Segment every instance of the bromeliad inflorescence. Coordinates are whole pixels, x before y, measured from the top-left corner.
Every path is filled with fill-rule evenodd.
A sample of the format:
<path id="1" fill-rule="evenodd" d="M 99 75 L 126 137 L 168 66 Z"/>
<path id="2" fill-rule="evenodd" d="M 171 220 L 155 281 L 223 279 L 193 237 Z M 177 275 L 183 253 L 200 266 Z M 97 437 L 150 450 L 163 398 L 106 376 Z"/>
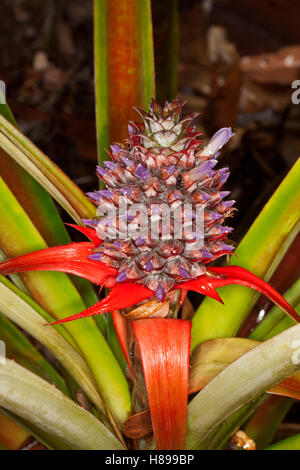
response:
<path id="1" fill-rule="evenodd" d="M 229 175 L 228 168 L 216 169 L 219 150 L 233 135 L 231 128 L 223 128 L 213 136 L 208 145 L 202 148 L 199 133 L 191 123 L 196 114 L 179 119 L 183 104 L 177 98 L 162 108 L 152 99 L 148 114 L 139 110 L 143 120 L 142 124 L 130 123 L 128 140 L 122 145 L 111 145 L 111 161 L 106 161 L 96 172 L 107 188 L 87 194 L 98 207 L 98 218 L 84 221 L 85 227 L 74 226 L 89 238 L 91 242 L 75 243 L 55 248 L 50 248 L 18 257 L 0 264 L 0 272 L 4 274 L 29 270 L 50 270 L 63 271 L 84 277 L 97 284 L 112 289 L 105 298 L 85 311 L 62 320 L 58 323 L 129 307 L 154 296 L 161 302 L 175 289 L 181 289 L 182 297 L 189 290 L 194 290 L 221 301 L 215 288 L 230 284 L 241 284 L 255 289 L 267 295 L 298 321 L 298 317 L 290 305 L 269 285 L 248 271 L 238 266 L 230 266 L 221 268 L 209 267 L 208 263 L 225 254 L 232 254 L 233 248 L 227 238 L 232 229 L 222 224 L 232 214 L 234 201 L 224 200 L 230 192 L 221 190 Z M 200 207 L 203 221 L 200 231 L 197 223 L 197 212 Z M 154 234 L 149 228 L 156 221 L 160 221 Z M 184 228 L 179 238 L 176 231 L 178 227 Z M 163 213 L 167 210 L 168 218 L 164 219 Z M 142 232 L 141 227 L 148 228 Z"/>

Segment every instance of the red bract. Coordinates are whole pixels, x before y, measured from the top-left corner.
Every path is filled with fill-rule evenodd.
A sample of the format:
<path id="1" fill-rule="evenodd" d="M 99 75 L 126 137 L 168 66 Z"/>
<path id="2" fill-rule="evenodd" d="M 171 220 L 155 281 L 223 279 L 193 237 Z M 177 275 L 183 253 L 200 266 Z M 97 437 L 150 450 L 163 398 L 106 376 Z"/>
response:
<path id="1" fill-rule="evenodd" d="M 155 318 L 148 320 L 138 320 L 133 323 L 133 329 L 139 346 L 147 389 L 152 423 L 157 450 L 167 449 L 172 450 L 185 449 L 186 420 L 187 415 L 188 381 L 191 322 L 184 320 Z"/>
<path id="2" fill-rule="evenodd" d="M 127 308 L 151 297 L 155 294 L 152 290 L 136 282 L 127 281 L 116 283 L 118 271 L 114 268 L 98 261 L 94 261 L 88 258 L 93 249 L 101 243 L 100 239 L 95 239 L 95 231 L 87 233 L 86 229 L 82 230 L 82 227 L 72 226 L 77 228 L 91 238 L 93 237 L 93 242 L 72 243 L 64 246 L 48 248 L 14 258 L 0 264 L 0 274 L 6 274 L 36 270 L 61 271 L 77 275 L 85 278 L 95 284 L 111 288 L 109 294 L 99 302 L 84 311 L 61 320 L 54 323 L 62 323 L 94 315 L 102 314 L 113 310 Z M 226 267 L 208 267 L 208 273 L 196 279 L 175 284 L 174 289 L 189 290 L 199 292 L 221 302 L 223 302 L 216 290 L 217 287 L 233 284 L 243 285 L 257 290 L 267 296 L 289 314 L 294 320 L 299 321 L 299 316 L 283 297 L 267 283 L 242 267 L 236 266 Z"/>

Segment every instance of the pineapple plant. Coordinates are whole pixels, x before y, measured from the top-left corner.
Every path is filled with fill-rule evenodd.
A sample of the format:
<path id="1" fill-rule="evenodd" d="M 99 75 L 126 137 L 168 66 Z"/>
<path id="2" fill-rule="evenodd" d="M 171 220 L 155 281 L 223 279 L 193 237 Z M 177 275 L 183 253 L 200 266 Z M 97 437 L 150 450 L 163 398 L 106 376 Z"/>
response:
<path id="1" fill-rule="evenodd" d="M 296 345 L 300 326 L 291 328 L 299 318 L 295 298 L 288 293 L 287 299 L 295 308 L 261 278 L 268 279 L 295 235 L 297 198 L 296 183 L 299 179 L 299 164 L 295 165 L 251 228 L 227 266 L 217 267 L 210 263 L 222 256 L 233 254 L 234 248 L 228 237 L 232 229 L 224 221 L 234 214 L 234 202 L 226 199 L 229 194 L 221 188 L 230 174 L 227 168 L 218 169 L 218 152 L 233 135 L 231 128 L 220 129 L 205 146 L 192 122 L 195 115 L 180 117 L 183 104 L 178 98 L 161 106 L 152 99 L 148 112 L 138 109 L 143 122 L 133 123 L 132 105 L 147 108 L 150 96 L 155 96 L 150 0 L 124 2 L 95 0 L 95 73 L 97 135 L 101 189 L 88 194 L 89 201 L 76 185 L 19 131 L 0 116 L 0 147 L 39 182 L 31 181 L 12 166 L 13 184 L 20 186 L 22 195 L 17 202 L 0 178 L 0 206 L 3 224 L 0 228 L 0 244 L 8 259 L 0 264 L 0 289 L 1 335 L 16 348 L 13 357 L 0 366 L 0 444 L 18 447 L 5 439 L 12 429 L 24 439 L 32 433 L 50 449 L 217 449 L 229 442 L 230 435 L 253 413 L 263 411 L 265 391 L 299 399 L 299 381 Z M 234 337 L 255 301 L 256 291 L 263 292 L 280 306 L 254 334 L 252 339 Z M 79 225 L 72 225 L 88 238 L 86 242 L 70 243 L 45 188 Z M 207 296 L 191 319 L 185 320 L 180 309 L 189 289 Z M 26 331 L 54 355 L 60 365 L 56 371 L 21 333 Z M 103 288 L 101 300 L 80 276 Z M 109 143 L 123 139 L 129 120 L 128 137 L 122 144 L 113 143 L 107 157 Z M 281 307 L 289 314 L 276 324 Z M 224 306 L 216 288 L 234 284 L 221 290 Z M 47 248 L 36 227 L 40 230 L 51 248 Z M 239 290 L 236 284 L 252 288 Z M 61 272 L 77 275 L 70 278 Z M 56 273 L 27 271 L 61 271 Z M 30 204 L 30 218 L 26 215 Z"/>
<path id="2" fill-rule="evenodd" d="M 129 123 L 129 139 L 122 145 L 113 144 L 111 148 L 112 161 L 105 161 L 102 167 L 97 167 L 97 173 L 107 188 L 87 194 L 98 205 L 98 218 L 82 219 L 86 227 L 73 226 L 90 238 L 91 242 L 73 243 L 66 246 L 51 248 L 20 256 L 0 264 L 0 274 L 6 274 L 35 270 L 56 270 L 82 276 L 94 283 L 111 289 L 109 294 L 102 300 L 86 310 L 53 323 L 61 323 L 114 310 L 130 307 L 154 296 L 162 303 L 171 294 L 170 301 L 174 301 L 173 291 L 183 290 L 177 306 L 180 306 L 188 290 L 194 290 L 221 301 L 215 288 L 230 284 L 239 284 L 248 286 L 266 294 L 276 303 L 280 304 L 294 319 L 298 320 L 298 315 L 283 298 L 269 285 L 248 271 L 238 266 L 212 267 L 206 265 L 224 254 L 232 254 L 233 248 L 226 237 L 232 228 L 223 225 L 224 220 L 232 214 L 234 201 L 223 200 L 230 193 L 221 190 L 229 175 L 228 168 L 214 170 L 220 149 L 234 135 L 229 127 L 218 131 L 204 148 L 200 148 L 199 133 L 190 124 L 195 115 L 180 118 L 180 112 L 183 105 L 178 98 L 160 107 L 153 99 L 149 107 L 149 113 L 139 110 L 143 118 L 143 124 Z M 165 224 L 163 217 L 154 235 L 147 230 L 145 236 L 140 236 L 139 228 L 159 218 L 165 205 L 173 217 Z M 197 206 L 201 206 L 203 217 L 202 233 L 195 224 Z M 144 210 L 131 214 L 125 208 L 136 203 L 142 204 Z M 176 239 L 178 225 L 188 230 L 181 230 L 182 239 Z M 134 227 L 135 238 L 130 238 L 132 223 Z"/>
<path id="3" fill-rule="evenodd" d="M 82 277 L 110 291 L 104 298 L 82 312 L 48 323 L 55 325 L 95 315 L 111 312 L 122 350 L 127 362 L 129 379 L 133 384 L 133 403 L 136 411 L 149 407 L 154 435 L 157 449 L 181 449 L 185 447 L 187 417 L 189 362 L 191 335 L 191 322 L 177 317 L 188 290 L 194 290 L 222 303 L 216 288 L 231 284 L 240 284 L 254 289 L 265 294 L 287 312 L 297 322 L 298 314 L 280 294 L 264 281 L 240 266 L 214 267 L 209 262 L 234 251 L 227 237 L 232 229 L 222 224 L 233 212 L 234 201 L 223 200 L 229 195 L 221 189 L 230 174 L 227 168 L 216 169 L 218 152 L 234 134 L 230 128 L 221 129 L 214 135 L 206 146 L 202 146 L 197 129 L 190 123 L 196 115 L 179 117 L 183 105 L 178 98 L 161 107 L 152 99 L 148 113 L 138 110 L 143 118 L 142 124 L 130 122 L 128 139 L 122 144 L 112 144 L 110 154 L 112 159 L 97 168 L 97 173 L 106 188 L 87 194 L 97 207 L 97 217 L 82 220 L 85 226 L 72 225 L 91 240 L 41 250 L 4 261 L 0 265 L 0 273 L 6 275 L 28 271 L 61 271 Z M 116 414 L 108 408 L 113 427 L 118 429 L 124 417 L 123 412 Z M 172 215 L 166 221 L 163 217 L 153 233 L 148 227 L 162 216 L 165 209 Z M 196 211 L 200 205 L 203 223 L 199 229 Z M 177 238 L 177 226 L 184 227 L 180 234 L 182 238 Z M 110 407 L 115 401 L 106 395 Z M 146 225 L 148 230 L 142 232 L 138 229 Z M 176 412 L 171 421 L 176 400 Z M 198 383 L 193 391 L 200 390 Z"/>

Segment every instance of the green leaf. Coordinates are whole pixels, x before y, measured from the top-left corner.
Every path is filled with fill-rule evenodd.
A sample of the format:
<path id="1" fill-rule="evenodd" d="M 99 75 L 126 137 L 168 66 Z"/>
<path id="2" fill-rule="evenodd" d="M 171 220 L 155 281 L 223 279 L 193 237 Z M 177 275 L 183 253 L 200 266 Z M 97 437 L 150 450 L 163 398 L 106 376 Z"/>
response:
<path id="1" fill-rule="evenodd" d="M 22 365 L 51 383 L 54 383 L 61 391 L 67 395 L 69 394 L 65 383 L 63 379 L 59 374 L 43 356 L 39 352 L 13 323 L 2 315 L 0 315 L 0 339 L 6 343 L 6 352 L 7 356 L 15 360 Z"/>
<path id="2" fill-rule="evenodd" d="M 41 315 L 42 309 L 31 299 L 19 290 L 9 281 L 0 275 L 0 312 L 30 334 L 49 349 L 81 387 L 93 403 L 103 412 L 104 409 L 92 376 L 88 367 L 78 352 L 53 328 L 45 327 L 44 315 Z"/>
<path id="3" fill-rule="evenodd" d="M 294 402 L 294 400 L 281 397 L 269 397 L 256 412 L 245 428 L 245 432 L 255 440 L 258 450 L 266 447 L 272 440 L 277 430 L 279 425 L 282 421 Z M 266 340 L 278 334 L 294 325 L 294 321 L 289 317 L 283 313 L 279 307 L 274 306 L 259 325 L 254 330 L 249 337 L 253 339 L 261 340 Z M 300 282 L 299 280 L 285 293 L 285 297 L 300 315 L 300 302 L 299 292 Z"/>
<path id="4" fill-rule="evenodd" d="M 300 433 L 285 439 L 273 444 L 265 449 L 266 450 L 300 450 Z"/>
<path id="5" fill-rule="evenodd" d="M 109 144 L 115 141 L 121 141 L 127 137 L 127 126 L 129 121 L 136 118 L 136 113 L 132 110 L 133 106 L 148 107 L 150 97 L 154 95 L 154 68 L 151 11 L 151 5 L 150 0 L 128 0 L 124 2 L 119 2 L 107 0 L 94 0 L 94 60 L 95 82 L 96 120 L 98 157 L 99 162 L 109 159 L 105 149 L 109 149 Z"/>
<path id="6" fill-rule="evenodd" d="M 11 360 L 7 360 L 5 364 L 0 366 L 0 405 L 4 408 L 12 412 L 31 423 L 73 449 L 84 450 L 105 450 L 109 449 L 118 450 L 122 450 L 122 445 L 112 433 L 100 422 L 95 417 L 66 397 L 57 389 Z"/>
<path id="7" fill-rule="evenodd" d="M 99 388 L 106 399 L 108 405 L 119 422 L 123 422 L 127 417 L 131 409 L 131 400 L 128 385 L 125 377 L 118 362 L 99 329 L 92 318 L 86 318 L 66 324 L 65 328 L 71 335 L 79 347 L 87 361 Z M 47 247 L 45 242 L 37 231 L 24 211 L 10 192 L 4 182 L 0 180 L 0 210 L 1 216 L 0 237 L 0 246 L 7 256 L 14 256 Z M 23 280 L 33 296 L 34 300 L 58 320 L 86 309 L 85 305 L 71 281 L 65 274 L 52 272 L 29 272 L 22 275 Z"/>
<path id="8" fill-rule="evenodd" d="M 3 93 L 0 90 L 0 114 L 2 115 L 14 125 L 17 126 L 17 124 L 13 115 L 10 108 L 7 103 L 3 103 L 4 99 Z"/>
<path id="9" fill-rule="evenodd" d="M 190 403 L 188 407 L 188 423 L 187 448 L 192 449 L 205 448 L 206 442 L 222 423 L 245 405 L 258 398 L 267 390 L 300 370 L 300 363 L 297 359 L 294 346 L 300 337 L 300 325 L 296 325 L 277 336 L 265 342 L 246 353 L 218 374 Z"/>
<path id="10" fill-rule="evenodd" d="M 230 264 L 236 264 L 245 268 L 267 281 L 271 276 L 299 231 L 300 211 L 299 213 L 300 199 L 299 181 L 300 177 L 300 158 L 282 182 L 251 227 L 235 251 L 236 256 L 231 257 Z M 207 298 L 202 302 L 193 319 L 192 338 L 192 349 L 202 342 L 216 338 L 236 335 L 244 320 L 251 310 L 257 299 L 258 294 L 254 291 L 245 287 L 233 285 L 221 288 L 220 293 L 225 305 L 223 305 L 211 299 Z"/>
<path id="11" fill-rule="evenodd" d="M 45 189 L 35 180 L 15 161 L 10 157 L 1 149 L 0 152 L 1 163 L 0 168 L 0 175 L 23 207 L 36 227 L 47 243 L 51 246 L 66 244 L 71 241 L 67 231 L 60 217 L 56 207 L 52 199 Z M 87 306 L 89 306 L 99 301 L 90 283 L 84 279 L 73 278 L 73 282 L 79 291 Z M 8 105 L 0 105 L 0 113 L 12 124 L 17 127 L 17 124 Z M 102 331 L 106 332 L 106 325 L 102 316 L 99 325 Z"/>
<path id="12" fill-rule="evenodd" d="M 0 148 L 2 149 L 17 162 L 35 179 L 44 187 L 47 191 L 70 215 L 77 223 L 81 224 L 81 219 L 95 216 L 96 208 L 81 191 L 62 171 L 59 167 L 55 164 L 42 152 L 24 135 L 14 126 L 2 116 L 0 116 Z"/>

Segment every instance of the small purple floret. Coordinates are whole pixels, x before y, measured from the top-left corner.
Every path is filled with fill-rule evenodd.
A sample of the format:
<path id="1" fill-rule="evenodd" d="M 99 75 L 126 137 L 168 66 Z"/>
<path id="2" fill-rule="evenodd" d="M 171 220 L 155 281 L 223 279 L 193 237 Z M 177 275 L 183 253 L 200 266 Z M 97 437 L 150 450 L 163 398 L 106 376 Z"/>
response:
<path id="1" fill-rule="evenodd" d="M 114 144 L 110 146 L 110 147 L 114 156 L 116 154 L 122 149 L 118 146 L 120 145 Z"/>
<path id="2" fill-rule="evenodd" d="M 218 219 L 222 218 L 222 215 L 218 213 L 211 213 L 211 220 L 214 221 L 218 220 Z"/>
<path id="3" fill-rule="evenodd" d="M 113 195 L 112 191 L 108 190 L 99 190 L 98 193 L 102 196 L 108 199 L 111 199 Z"/>
<path id="4" fill-rule="evenodd" d="M 126 166 L 130 168 L 131 167 L 134 165 L 134 162 L 126 157 L 121 157 L 122 161 L 124 162 Z"/>
<path id="5" fill-rule="evenodd" d="M 82 222 L 87 226 L 93 227 L 93 228 L 98 224 L 98 220 L 92 219 L 82 219 Z"/>
<path id="6" fill-rule="evenodd" d="M 207 146 L 202 150 L 200 155 L 206 155 L 208 156 L 213 155 L 219 150 L 228 142 L 231 137 L 235 135 L 232 131 L 231 127 L 227 127 L 229 128 L 223 128 L 216 132 L 210 140 Z"/>
<path id="7" fill-rule="evenodd" d="M 102 257 L 103 253 L 99 252 L 95 252 L 88 255 L 88 257 L 89 259 L 95 261 L 100 261 Z"/>
<path id="8" fill-rule="evenodd" d="M 142 165 L 140 164 L 139 163 L 136 169 L 136 176 L 137 176 L 145 182 L 150 176 L 150 174 L 149 170 Z"/>
<path id="9" fill-rule="evenodd" d="M 168 166 L 166 169 L 169 174 L 172 175 L 175 171 L 175 167 L 173 166 Z"/>
<path id="10" fill-rule="evenodd" d="M 222 199 L 226 197 L 230 194 L 231 191 L 222 191 L 218 194 L 220 194 L 220 196 Z"/>
<path id="11" fill-rule="evenodd" d="M 218 162 L 217 160 L 213 159 L 206 161 L 188 172 L 189 177 L 192 181 L 196 181 L 204 176 L 210 176 L 210 171 Z"/>
<path id="12" fill-rule="evenodd" d="M 233 206 L 235 202 L 235 200 L 230 200 L 228 201 L 222 201 L 222 205 L 223 205 L 227 208 L 229 208 Z"/>
<path id="13" fill-rule="evenodd" d="M 86 192 L 87 196 L 95 201 L 99 201 L 100 197 L 99 193 L 97 192 L 87 192 L 87 194 Z"/>
<path id="14" fill-rule="evenodd" d="M 136 240 L 135 238 L 135 244 L 138 246 L 144 245 L 145 243 L 145 239 L 140 237 L 139 236 Z"/>
<path id="15" fill-rule="evenodd" d="M 117 168 L 117 164 L 113 163 L 115 162 L 107 161 L 102 162 L 104 163 L 106 167 L 107 167 L 111 170 L 113 171 L 114 170 Z"/>
<path id="16" fill-rule="evenodd" d="M 121 271 L 123 272 L 120 272 L 116 278 L 116 282 L 122 282 L 127 280 L 127 276 L 126 271 Z"/>
<path id="17" fill-rule="evenodd" d="M 99 176 L 103 176 L 102 177 L 106 175 L 107 175 L 108 171 L 107 173 L 107 170 L 99 166 L 97 168 L 97 173 L 101 175 Z"/>
<path id="18" fill-rule="evenodd" d="M 233 229 L 230 227 L 224 226 L 220 226 L 219 229 L 220 229 L 220 233 L 222 234 L 226 234 L 232 232 Z"/>
<path id="19" fill-rule="evenodd" d="M 121 190 L 120 190 L 123 195 L 127 196 L 131 196 L 132 194 L 132 189 L 130 188 L 121 188 Z"/>
<path id="20" fill-rule="evenodd" d="M 155 294 L 157 298 L 160 302 L 162 302 L 165 296 L 165 292 L 162 286 L 161 287 L 160 283 L 156 289 Z"/>
<path id="21" fill-rule="evenodd" d="M 205 201 L 206 201 L 210 199 L 210 195 L 204 192 L 203 191 L 201 195 L 204 202 Z"/>
<path id="22" fill-rule="evenodd" d="M 226 173 L 225 173 L 221 176 L 220 180 L 220 184 L 222 184 L 226 182 L 228 178 L 230 173 L 228 172 Z"/>
<path id="23" fill-rule="evenodd" d="M 230 245 L 224 243 L 220 243 L 219 248 L 221 249 L 219 250 L 225 251 L 229 251 L 234 250 L 234 247 Z"/>
<path id="24" fill-rule="evenodd" d="M 180 270 L 180 275 L 184 278 L 188 278 L 190 277 L 189 274 L 186 269 L 185 269 L 181 267 L 180 266 L 179 272 Z"/>
<path id="25" fill-rule="evenodd" d="M 153 265 L 151 261 L 149 260 L 148 260 L 143 267 L 147 272 L 148 270 L 148 272 L 153 270 Z"/>
<path id="26" fill-rule="evenodd" d="M 201 253 L 204 259 L 209 259 L 213 257 L 213 256 L 208 250 L 204 249 L 203 250 L 202 248 Z"/>

